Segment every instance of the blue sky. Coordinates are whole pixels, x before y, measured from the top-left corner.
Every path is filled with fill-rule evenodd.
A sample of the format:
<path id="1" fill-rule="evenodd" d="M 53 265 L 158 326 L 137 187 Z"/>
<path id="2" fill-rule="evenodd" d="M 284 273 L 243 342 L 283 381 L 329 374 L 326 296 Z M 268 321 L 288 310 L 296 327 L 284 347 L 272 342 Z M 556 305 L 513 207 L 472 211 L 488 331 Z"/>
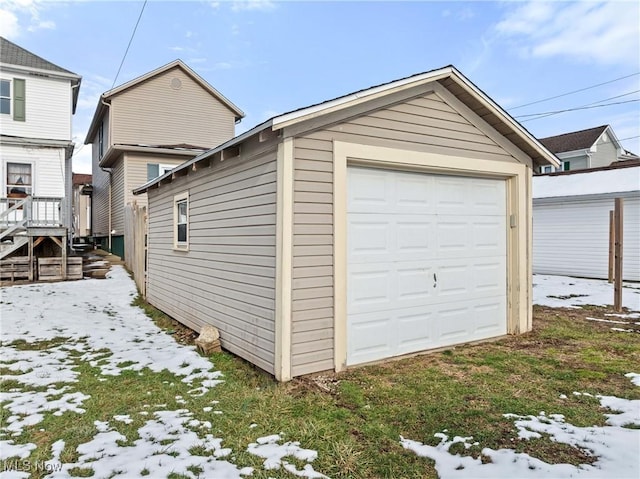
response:
<path id="1" fill-rule="evenodd" d="M 639 1 L 572 2 L 371 2 L 183 1 L 149 0 L 115 85 L 119 85 L 179 57 L 247 114 L 237 129 L 238 134 L 273 115 L 412 74 L 452 64 L 539 138 L 610 123 L 626 148 L 640 154 L 640 7 Z M 30 51 L 83 76 L 78 109 L 74 119 L 74 141 L 78 144 L 74 158 L 74 172 L 90 172 L 90 146 L 81 147 L 100 94 L 111 87 L 144 2 L 0 0 L 0 34 Z M 622 101 L 619 105 L 590 108 L 542 117 L 518 117 L 528 115 Z M 586 88 L 581 92 L 519 108 L 522 105 Z"/>

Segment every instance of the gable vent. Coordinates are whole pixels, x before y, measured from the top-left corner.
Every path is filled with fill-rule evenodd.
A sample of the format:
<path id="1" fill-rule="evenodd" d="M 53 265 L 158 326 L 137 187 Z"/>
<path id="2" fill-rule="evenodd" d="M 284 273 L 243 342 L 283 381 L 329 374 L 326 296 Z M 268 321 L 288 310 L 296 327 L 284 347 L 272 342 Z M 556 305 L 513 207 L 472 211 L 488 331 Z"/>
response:
<path id="1" fill-rule="evenodd" d="M 172 89 L 176 90 L 180 90 L 182 86 L 182 83 L 180 79 L 178 78 L 173 78 L 170 84 Z"/>

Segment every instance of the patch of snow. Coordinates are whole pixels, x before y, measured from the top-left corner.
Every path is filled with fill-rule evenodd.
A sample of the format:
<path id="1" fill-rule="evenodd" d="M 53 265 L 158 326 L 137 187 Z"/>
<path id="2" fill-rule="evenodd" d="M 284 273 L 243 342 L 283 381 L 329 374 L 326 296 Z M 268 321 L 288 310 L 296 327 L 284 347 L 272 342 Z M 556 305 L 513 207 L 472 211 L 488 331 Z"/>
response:
<path id="1" fill-rule="evenodd" d="M 300 470 L 294 465 L 283 459 L 286 457 L 292 457 L 309 463 L 316 459 L 318 454 L 315 450 L 301 448 L 299 442 L 293 442 L 289 441 L 282 444 L 277 443 L 282 440 L 281 434 L 275 434 L 257 438 L 255 443 L 249 444 L 247 451 L 252 454 L 260 457 L 264 459 L 263 466 L 266 470 L 278 469 L 282 467 L 289 472 L 299 477 L 316 478 L 325 478 L 328 477 L 314 470 L 311 464 L 306 464 L 304 468 Z"/>
<path id="2" fill-rule="evenodd" d="M 0 440 L 0 460 L 5 460 L 11 458 L 16 458 L 25 459 L 32 453 L 30 452 L 38 447 L 36 445 L 31 443 L 21 444 L 17 444 L 12 440 Z"/>
<path id="3" fill-rule="evenodd" d="M 131 424 L 133 421 L 130 416 L 131 415 L 114 415 L 113 418 L 114 420 L 122 422 L 126 424 Z"/>
<path id="4" fill-rule="evenodd" d="M 640 386 L 640 374 L 634 373 L 628 373 L 624 376 L 630 378 L 631 381 L 634 385 L 639 386 Z"/>
<path id="5" fill-rule="evenodd" d="M 601 322 L 617 324 L 629 324 L 628 322 L 624 321 L 619 321 L 602 319 L 589 317 L 587 317 L 584 319 L 591 321 Z"/>
<path id="6" fill-rule="evenodd" d="M 533 303 L 551 307 L 580 307 L 586 305 L 613 306 L 613 285 L 604 280 L 587 279 L 562 276 L 540 275 L 536 273 L 533 277 Z M 633 311 L 640 311 L 640 290 L 624 287 L 622 295 L 622 305 Z"/>
<path id="7" fill-rule="evenodd" d="M 607 414 L 606 426 L 578 427 L 566 422 L 563 415 L 555 414 L 548 415 L 541 413 L 537 416 L 519 416 L 512 413 L 503 416 L 514 419 L 514 424 L 518 430 L 518 436 L 524 440 L 549 435 L 554 442 L 566 444 L 595 456 L 597 459 L 593 465 L 548 464 L 525 453 L 518 453 L 511 449 L 494 450 L 490 448 L 482 449 L 481 454 L 489 458 L 491 462 L 483 463 L 481 457 L 462 456 L 448 452 L 452 445 L 461 442 L 468 445 L 470 437 L 455 437 L 450 440 L 448 436 L 442 433 L 435 434 L 440 440 L 439 445 L 433 446 L 400 437 L 401 445 L 422 457 L 428 457 L 436 462 L 435 467 L 440 478 L 497 477 L 539 478 L 539 477 L 634 478 L 640 477 L 640 462 L 637 457 L 640 446 L 640 429 L 623 427 L 624 426 L 640 426 L 640 400 L 627 400 L 610 396 L 597 396 L 602 406 L 618 413 Z M 626 374 L 637 385 L 636 380 L 640 375 L 633 373 Z"/>
<path id="8" fill-rule="evenodd" d="M 204 412 L 208 412 L 212 411 L 213 407 L 209 406 L 205 407 L 203 409 Z"/>
<path id="9" fill-rule="evenodd" d="M 77 467 L 92 469 L 94 479 L 117 477 L 139 477 L 145 468 L 148 472 L 148 477 L 166 477 L 167 471 L 192 477 L 187 468 L 194 466 L 202 469 L 201 477 L 213 477 L 223 479 L 239 479 L 254 472 L 252 468 L 240 468 L 219 458 L 229 456 L 231 449 L 221 447 L 222 440 L 207 433 L 202 439 L 188 427 L 188 423 L 193 420 L 192 415 L 186 408 L 173 411 L 156 411 L 154 419 L 147 421 L 138 431 L 139 438 L 129 446 L 119 446 L 118 441 L 126 441 L 126 436 L 101 422 L 98 432 L 92 440 L 76 447 L 80 456 L 76 463 L 63 463 L 59 470 L 47 476 L 49 479 L 68 478 L 70 469 Z M 202 447 L 208 454 L 200 456 L 188 452 L 195 447 Z"/>
<path id="10" fill-rule="evenodd" d="M 613 328 L 609 328 L 613 331 L 631 333 L 640 333 L 640 331 L 639 330 L 629 329 L 618 328 L 612 327 Z"/>

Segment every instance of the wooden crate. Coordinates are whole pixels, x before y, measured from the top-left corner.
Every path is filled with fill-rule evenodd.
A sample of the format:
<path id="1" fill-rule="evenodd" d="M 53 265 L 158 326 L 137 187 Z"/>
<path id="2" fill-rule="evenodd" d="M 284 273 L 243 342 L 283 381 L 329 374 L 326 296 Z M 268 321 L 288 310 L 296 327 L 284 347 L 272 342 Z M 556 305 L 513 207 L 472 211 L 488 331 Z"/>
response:
<path id="1" fill-rule="evenodd" d="M 27 280 L 29 279 L 29 256 L 23 256 L 21 257 L 14 257 L 0 261 L 0 280 L 4 281 Z"/>
<path id="2" fill-rule="evenodd" d="M 38 280 L 43 281 L 61 281 L 64 277 L 64 272 L 62 269 L 62 257 L 51 257 L 49 258 L 38 258 Z M 77 279 L 82 279 L 83 275 L 82 270 L 82 257 L 67 257 L 67 264 L 66 279 L 74 280 Z"/>

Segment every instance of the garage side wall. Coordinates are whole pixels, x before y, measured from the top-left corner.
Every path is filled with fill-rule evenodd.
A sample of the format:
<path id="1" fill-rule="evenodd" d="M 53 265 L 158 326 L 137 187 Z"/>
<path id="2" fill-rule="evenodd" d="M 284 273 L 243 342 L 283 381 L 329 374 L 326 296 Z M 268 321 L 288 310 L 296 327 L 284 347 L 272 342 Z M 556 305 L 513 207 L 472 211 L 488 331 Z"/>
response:
<path id="1" fill-rule="evenodd" d="M 220 162 L 217 158 L 212 166 L 203 168 L 149 191 L 148 275 L 147 298 L 150 303 L 187 326 L 199 331 L 203 325 L 212 325 L 220 330 L 222 346 L 274 375 L 276 208 L 276 145 L 256 142 L 252 144 L 244 144 L 241 156 Z M 189 236 L 189 251 L 178 251 L 173 248 L 174 196 L 188 192 Z"/>
<path id="2" fill-rule="evenodd" d="M 294 211 L 291 370 L 293 376 L 334 368 L 334 318 L 333 195 L 334 179 L 333 175 L 334 141 L 456 156 L 510 163 L 519 163 L 514 157 L 435 93 L 431 92 L 332 125 L 294 138 Z"/>
<path id="3" fill-rule="evenodd" d="M 561 275 L 605 279 L 608 275 L 609 226 L 609 211 L 614 209 L 614 198 L 584 200 L 566 198 L 546 201 L 534 200 L 533 213 L 533 246 L 533 272 L 540 274 Z M 623 279 L 629 281 L 640 281 L 640 196 L 624 198 Z"/>

